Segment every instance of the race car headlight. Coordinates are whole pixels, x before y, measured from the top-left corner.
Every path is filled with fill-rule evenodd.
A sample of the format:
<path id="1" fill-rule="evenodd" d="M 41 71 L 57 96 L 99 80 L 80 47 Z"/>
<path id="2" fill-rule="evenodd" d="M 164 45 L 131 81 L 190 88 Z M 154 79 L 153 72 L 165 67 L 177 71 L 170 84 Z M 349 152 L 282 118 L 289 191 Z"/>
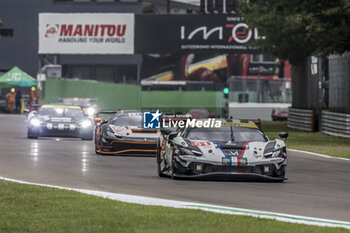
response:
<path id="1" fill-rule="evenodd" d="M 108 130 L 107 129 L 106 134 L 107 136 L 111 137 L 115 137 L 114 133 Z"/>
<path id="2" fill-rule="evenodd" d="M 93 116 L 95 113 L 96 112 L 94 108 L 93 107 L 89 107 L 86 111 L 88 112 L 86 113 L 90 116 Z"/>
<path id="3" fill-rule="evenodd" d="M 88 128 L 88 127 L 92 126 L 92 122 L 89 120 L 85 120 L 81 122 L 81 126 L 84 128 Z"/>
<path id="4" fill-rule="evenodd" d="M 41 122 L 39 119 L 34 118 L 30 120 L 30 124 L 33 126 L 40 126 Z"/>
<path id="5" fill-rule="evenodd" d="M 280 155 L 281 154 L 281 150 L 276 150 L 278 151 L 273 151 L 272 153 L 272 157 L 276 157 Z"/>
<path id="6" fill-rule="evenodd" d="M 192 149 L 191 149 L 180 147 L 179 153 L 183 155 L 187 155 L 200 156 L 202 155 L 202 152 Z"/>
<path id="7" fill-rule="evenodd" d="M 265 153 L 264 156 L 265 158 L 280 157 L 284 157 L 285 159 L 286 155 L 286 148 L 284 147 L 282 148 L 276 149 L 268 153 Z"/>
<path id="8" fill-rule="evenodd" d="M 105 132 L 106 134 L 106 136 L 113 138 L 122 138 L 123 136 L 121 134 L 113 132 L 109 127 Z"/>

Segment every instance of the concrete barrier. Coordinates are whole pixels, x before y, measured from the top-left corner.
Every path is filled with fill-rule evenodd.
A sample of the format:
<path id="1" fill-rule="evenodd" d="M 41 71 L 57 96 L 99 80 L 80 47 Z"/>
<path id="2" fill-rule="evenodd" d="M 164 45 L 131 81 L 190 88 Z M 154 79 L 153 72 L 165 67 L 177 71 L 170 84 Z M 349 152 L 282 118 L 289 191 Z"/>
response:
<path id="1" fill-rule="evenodd" d="M 272 119 L 271 117 L 272 109 L 277 108 L 288 108 L 292 105 L 284 103 L 240 103 L 233 102 L 229 103 L 229 114 L 230 118 L 231 116 L 236 119 L 258 119 L 266 121 L 271 121 Z"/>

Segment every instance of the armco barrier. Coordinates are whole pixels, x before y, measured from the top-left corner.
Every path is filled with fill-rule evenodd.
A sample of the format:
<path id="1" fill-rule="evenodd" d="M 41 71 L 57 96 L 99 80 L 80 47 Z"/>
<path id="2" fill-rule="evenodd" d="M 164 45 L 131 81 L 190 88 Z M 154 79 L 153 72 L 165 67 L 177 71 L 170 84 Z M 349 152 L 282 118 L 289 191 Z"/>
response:
<path id="1" fill-rule="evenodd" d="M 293 108 L 289 108 L 288 117 L 288 122 L 287 124 L 288 128 L 298 129 L 300 130 L 312 132 L 314 131 L 314 111 L 312 110 L 297 109 Z"/>
<path id="2" fill-rule="evenodd" d="M 327 111 L 323 111 L 322 114 L 322 129 L 321 129 L 323 133 L 335 136 L 350 138 L 350 114 L 344 114 L 331 112 Z"/>

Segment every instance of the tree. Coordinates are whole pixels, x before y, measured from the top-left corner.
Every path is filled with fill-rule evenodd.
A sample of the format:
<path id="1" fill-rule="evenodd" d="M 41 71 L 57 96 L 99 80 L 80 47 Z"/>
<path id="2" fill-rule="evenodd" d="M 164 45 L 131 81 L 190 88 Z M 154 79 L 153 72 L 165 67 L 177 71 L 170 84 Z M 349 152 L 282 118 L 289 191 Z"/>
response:
<path id="1" fill-rule="evenodd" d="M 314 0 L 313 4 L 309 4 L 306 12 L 305 19 L 307 23 L 306 29 L 308 38 L 315 43 L 317 41 L 322 41 L 322 46 L 321 48 L 324 55 L 335 54 L 341 54 L 350 49 L 350 1 L 346 0 L 334 0 L 330 1 L 324 0 Z"/>
<path id="2" fill-rule="evenodd" d="M 253 43 L 260 47 L 263 52 L 269 53 L 283 59 L 289 59 L 293 66 L 292 75 L 292 106 L 298 108 L 311 108 L 312 102 L 309 97 L 313 94 L 312 90 L 314 87 L 307 80 L 307 75 L 306 58 L 316 51 L 324 56 L 335 53 L 342 53 L 350 49 L 350 1 L 345 0 L 261 0 L 242 0 L 239 9 L 249 26 L 258 28 L 260 34 L 264 35 L 266 39 L 261 39 Z"/>
<path id="3" fill-rule="evenodd" d="M 267 37 L 256 42 L 256 44 L 260 46 L 262 50 L 283 59 L 289 59 L 293 64 L 297 64 L 317 49 L 320 49 L 324 56 L 334 53 L 342 53 L 350 49 L 350 1 L 346 0 L 292 0 L 252 0 L 242 2 L 239 9 L 249 25 L 258 28 L 261 34 Z"/>

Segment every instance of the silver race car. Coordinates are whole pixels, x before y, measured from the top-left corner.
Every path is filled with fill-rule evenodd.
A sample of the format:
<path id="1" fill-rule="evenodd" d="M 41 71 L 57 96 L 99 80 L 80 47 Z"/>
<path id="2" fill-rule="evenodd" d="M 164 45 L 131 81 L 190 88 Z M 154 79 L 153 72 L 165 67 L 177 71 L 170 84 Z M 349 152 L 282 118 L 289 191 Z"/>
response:
<path id="1" fill-rule="evenodd" d="M 93 120 L 84 115 L 81 107 L 77 106 L 66 105 L 60 104 L 44 104 L 36 111 L 30 112 L 28 116 L 27 135 L 28 139 L 35 139 L 39 137 L 69 137 L 80 138 L 84 140 L 93 140 L 93 133 L 94 125 Z"/>
<path id="2" fill-rule="evenodd" d="M 279 139 L 269 140 L 257 125 L 251 121 L 231 121 L 221 120 L 221 127 L 213 128 L 186 127 L 174 132 L 166 128 L 161 129 L 161 135 L 157 149 L 157 157 L 158 173 L 160 177 L 167 176 L 172 178 L 211 179 L 248 180 L 256 179 L 282 182 L 288 178 L 284 175 L 287 164 L 287 155 L 285 142 Z M 283 132 L 278 135 L 286 139 L 289 133 Z"/>

